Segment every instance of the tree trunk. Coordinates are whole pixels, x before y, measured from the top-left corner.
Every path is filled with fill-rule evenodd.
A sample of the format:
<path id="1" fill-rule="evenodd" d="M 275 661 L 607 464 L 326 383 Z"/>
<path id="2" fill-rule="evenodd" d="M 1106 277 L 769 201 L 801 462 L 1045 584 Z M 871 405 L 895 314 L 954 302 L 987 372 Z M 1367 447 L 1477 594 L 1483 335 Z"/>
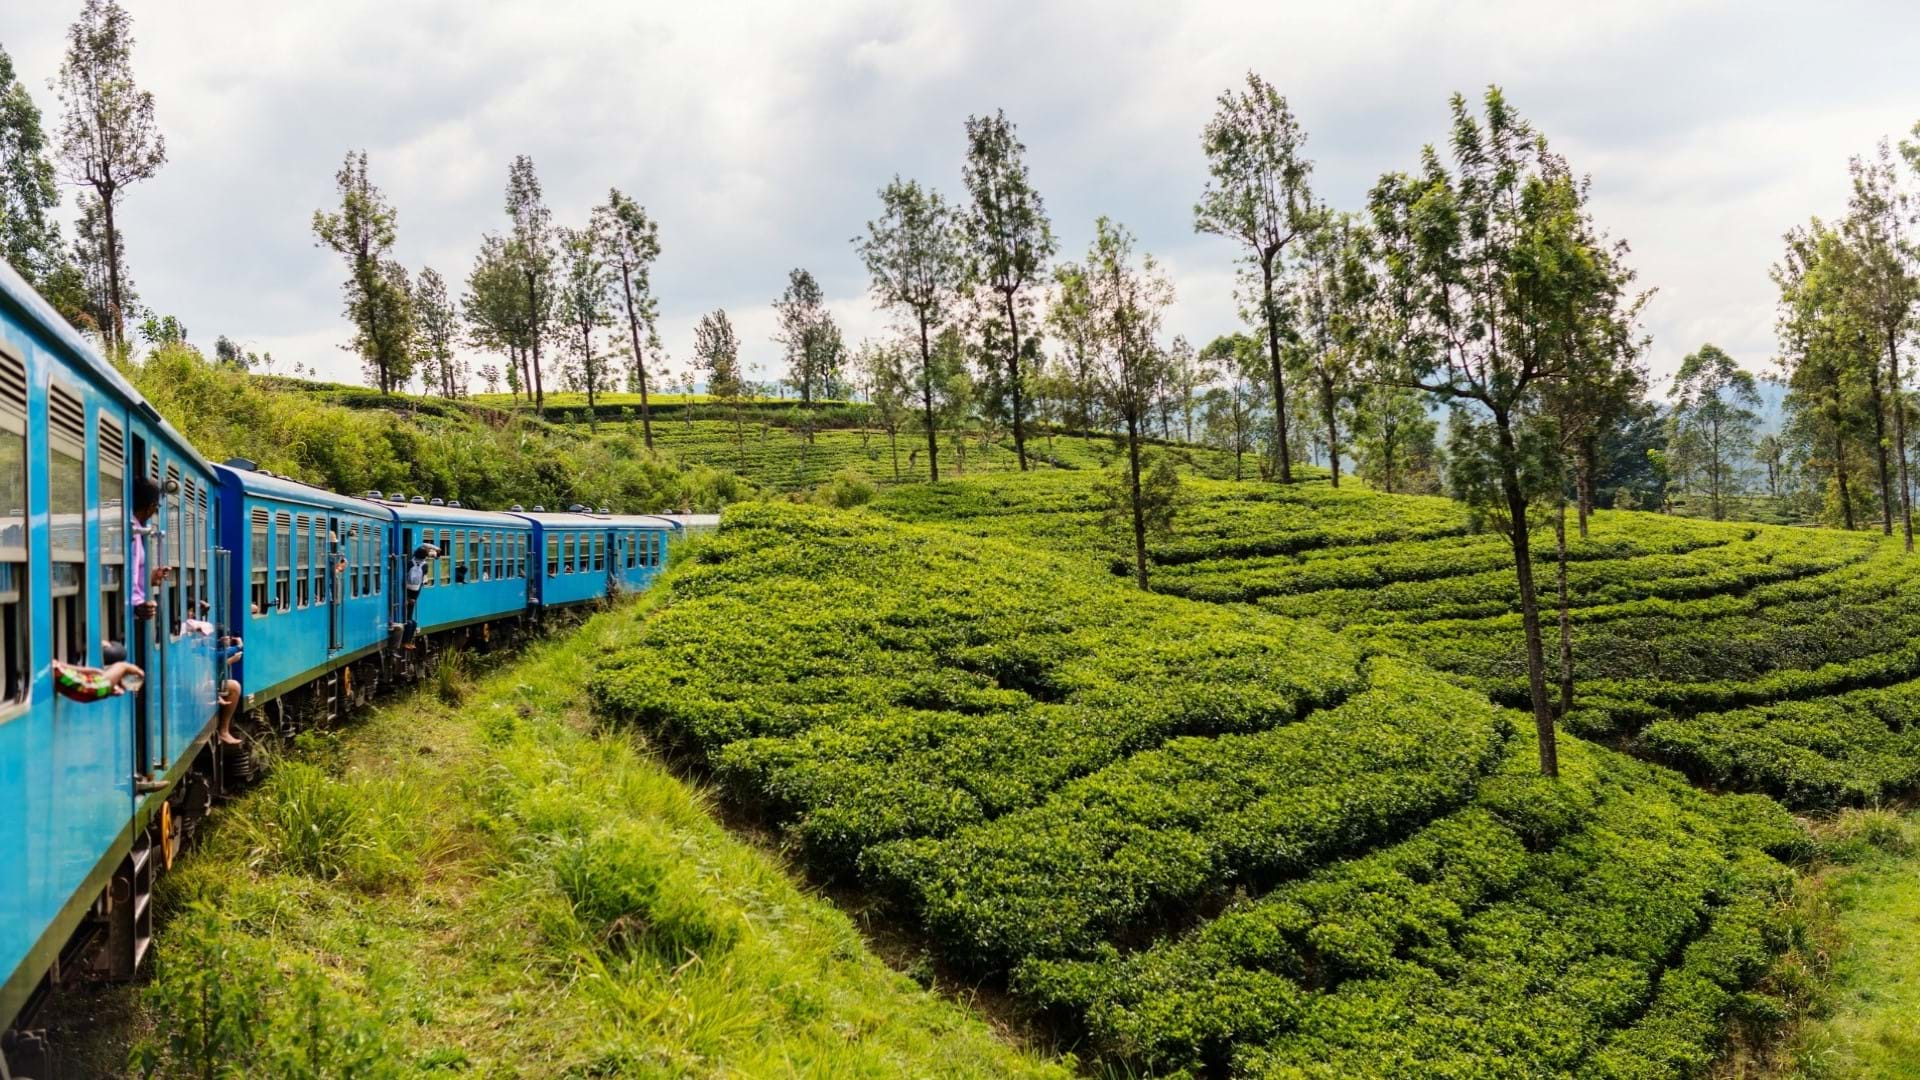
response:
<path id="1" fill-rule="evenodd" d="M 1834 439 L 1835 447 L 1835 470 L 1842 505 L 1844 526 L 1849 531 L 1855 530 L 1856 524 L 1851 499 L 1845 457 L 1844 438 L 1836 418 Z"/>
<path id="2" fill-rule="evenodd" d="M 1145 529 L 1140 472 L 1138 421 L 1131 408 L 1127 416 L 1127 436 L 1129 459 L 1129 473 L 1131 512 L 1134 547 L 1136 584 L 1141 591 L 1149 591 L 1146 561 Z"/>
<path id="3" fill-rule="evenodd" d="M 105 238 L 108 281 L 108 311 L 111 330 L 110 349 L 117 360 L 125 350 L 125 326 L 118 254 L 118 236 L 114 216 L 114 189 L 110 187 L 95 187 L 100 200 Z"/>
<path id="4" fill-rule="evenodd" d="M 1914 546 L 1905 422 L 1905 403 L 1900 377 L 1897 334 L 1888 336 L 1889 379 L 1895 427 L 1895 443 L 1898 459 L 1898 473 L 1905 552 L 1914 552 Z"/>
<path id="5" fill-rule="evenodd" d="M 1020 470 L 1027 471 L 1029 467 L 1025 446 L 1025 432 L 1023 414 L 1022 382 L 1020 368 L 1020 340 L 1014 291 L 1009 288 L 1004 295 L 1011 339 L 1008 357 L 1008 368 L 1010 384 L 1014 441 Z"/>
<path id="6" fill-rule="evenodd" d="M 1882 502 L 1883 535 L 1892 536 L 1892 509 L 1891 472 L 1887 453 L 1885 425 L 1885 410 L 1881 394 L 1879 377 L 1880 370 L 1876 359 L 1870 366 L 1870 406 L 1874 415 L 1878 476 Z"/>
<path id="7" fill-rule="evenodd" d="M 1578 460 L 1576 478 L 1578 525 L 1580 538 L 1585 541 L 1589 536 L 1589 519 L 1595 508 L 1595 477 L 1598 466 L 1597 436 L 1590 434 L 1580 440 L 1577 456 Z"/>
<path id="8" fill-rule="evenodd" d="M 897 435 L 897 424 L 889 426 L 888 430 L 892 463 L 893 478 L 897 483 L 900 479 L 900 470 L 898 458 Z"/>
<path id="9" fill-rule="evenodd" d="M 1527 500 L 1518 478 L 1516 449 L 1507 415 L 1496 411 L 1495 418 L 1501 454 L 1502 485 L 1510 517 L 1510 535 L 1522 610 L 1530 700 L 1538 734 L 1540 767 L 1543 776 L 1558 777 L 1557 748 L 1554 721 L 1548 702 L 1544 666 L 1544 648 L 1530 553 L 1530 539 L 1527 527 Z"/>
<path id="10" fill-rule="evenodd" d="M 930 482 L 938 482 L 937 449 L 937 430 L 935 422 L 931 381 L 930 343 L 927 323 L 924 317 L 919 320 L 920 340 L 922 361 L 921 374 L 924 416 L 927 437 L 929 458 Z"/>
<path id="11" fill-rule="evenodd" d="M 647 371 L 638 333 L 638 322 L 634 309 L 629 266 L 623 258 L 621 268 L 624 300 L 628 317 L 635 368 L 641 399 L 641 411 L 644 445 L 649 450 L 654 449 L 651 429 Z"/>
<path id="12" fill-rule="evenodd" d="M 1268 256 L 1262 259 L 1263 289 L 1263 309 L 1267 325 L 1271 378 L 1274 390 L 1274 419 L 1278 476 L 1281 484 L 1292 484 L 1285 403 L 1285 383 L 1279 348 L 1277 322 L 1274 310 L 1272 257 Z"/>
<path id="13" fill-rule="evenodd" d="M 1338 490 L 1340 477 L 1340 450 L 1337 427 L 1337 407 L 1330 378 L 1322 375 L 1321 380 L 1322 407 L 1325 419 L 1330 467 L 1330 486 Z"/>
<path id="14" fill-rule="evenodd" d="M 588 404 L 590 432 L 597 432 L 597 409 L 596 400 L 597 374 L 594 370 L 591 354 L 591 332 L 590 327 L 583 326 L 583 355 L 582 364 Z"/>
<path id="15" fill-rule="evenodd" d="M 1555 525 L 1557 574 L 1559 646 L 1559 716 L 1563 721 L 1572 708 L 1574 688 L 1567 566 L 1568 556 L 1566 533 L 1566 500 L 1563 493 L 1558 502 Z"/>
<path id="16" fill-rule="evenodd" d="M 544 397 L 540 356 L 540 334 L 538 314 L 536 275 L 529 271 L 526 275 L 528 287 L 530 324 L 529 328 L 530 344 L 531 385 L 536 416 L 544 417 Z"/>

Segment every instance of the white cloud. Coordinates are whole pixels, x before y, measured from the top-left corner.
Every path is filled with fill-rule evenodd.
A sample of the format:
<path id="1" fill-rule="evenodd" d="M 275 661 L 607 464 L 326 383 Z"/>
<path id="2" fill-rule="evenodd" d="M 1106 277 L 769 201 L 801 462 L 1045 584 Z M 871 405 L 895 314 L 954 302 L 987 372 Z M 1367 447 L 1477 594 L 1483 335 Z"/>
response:
<path id="1" fill-rule="evenodd" d="M 559 221 L 576 222 L 615 185 L 639 198 L 660 222 L 665 251 L 656 272 L 668 350 L 683 363 L 698 314 L 724 305 L 736 319 L 749 360 L 772 366 L 770 305 L 794 265 L 814 270 L 852 338 L 885 330 L 849 241 L 873 212 L 875 190 L 897 171 L 958 194 L 962 119 L 1001 106 L 1018 124 L 1067 258 L 1083 252 L 1099 213 L 1124 221 L 1171 269 L 1179 298 L 1167 328 L 1202 342 L 1234 324 L 1232 245 L 1191 232 L 1191 206 L 1205 177 L 1197 137 L 1218 92 L 1256 68 L 1285 91 L 1310 132 L 1318 189 L 1337 205 L 1357 206 L 1381 170 L 1411 167 L 1421 143 L 1445 137 L 1445 96 L 1495 83 L 1592 177 L 1600 223 L 1632 244 L 1643 284 L 1660 290 L 1649 316 L 1658 370 L 1710 339 L 1761 369 L 1773 350 L 1771 264 L 1787 226 L 1841 208 L 1847 157 L 1915 119 L 1905 46 L 1920 30 L 1920 7 L 1857 2 L 1811 12 L 1799 4 L 1642 1 L 1579 6 L 1520 3 L 1193 4 L 1012 2 L 639 5 L 602 0 L 556 3 L 340 0 L 324 5 L 263 5 L 237 0 L 126 0 L 136 16 L 139 77 L 155 92 L 173 160 L 159 176 L 129 192 L 124 214 L 134 275 L 148 304 L 179 316 L 204 340 L 222 332 L 351 379 L 333 255 L 313 247 L 308 220 L 332 195 L 332 174 L 348 147 L 369 149 L 375 176 L 400 211 L 402 260 L 463 279 L 481 233 L 502 228 L 501 187 L 512 155 L 533 154 Z M 42 0 L 0 14 L 0 39 L 48 113 L 63 31 L 79 3 Z"/>

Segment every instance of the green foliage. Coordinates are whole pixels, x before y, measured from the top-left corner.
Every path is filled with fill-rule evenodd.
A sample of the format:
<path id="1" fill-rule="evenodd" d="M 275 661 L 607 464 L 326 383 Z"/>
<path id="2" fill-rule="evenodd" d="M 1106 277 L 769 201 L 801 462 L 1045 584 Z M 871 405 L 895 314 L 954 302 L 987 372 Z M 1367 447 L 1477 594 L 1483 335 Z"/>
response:
<path id="1" fill-rule="evenodd" d="M 1668 1076 L 1699 1073 L 1729 1021 L 1779 1008 L 1752 988 L 1787 940 L 1777 904 L 1791 878 L 1779 859 L 1807 856 L 1806 834 L 1774 803 L 1756 796 L 1711 797 L 1669 771 L 1569 738 L 1560 780 L 1537 776 L 1533 740 L 1481 694 L 1407 660 L 1359 656 L 1348 641 L 1255 610 L 1132 591 L 1098 573 L 1100 499 L 1086 475 L 1042 473 L 895 489 L 876 501 L 882 512 L 944 523 L 940 529 L 891 524 L 872 513 L 765 504 L 731 509 L 720 533 L 675 574 L 633 646 L 604 657 L 591 689 L 599 704 L 710 764 L 727 794 L 788 831 L 803 861 L 823 875 L 860 882 L 913 918 L 936 953 L 970 973 L 1008 974 L 1021 999 L 1085 1030 L 1101 1067 L 1115 1074 L 1365 1076 L 1410 1074 Z M 1446 502 L 1303 485 L 1280 489 L 1191 480 L 1202 496 L 1178 538 L 1156 545 L 1163 570 L 1231 575 L 1236 555 L 1306 567 L 1321 546 L 1387 554 L 1394 536 L 1431 535 L 1430 573 L 1445 573 L 1445 547 L 1497 555 L 1497 537 L 1462 538 L 1461 511 Z M 1731 541 L 1676 523 L 1643 543 L 1685 552 Z M 1634 555 L 1631 541 L 1602 533 L 1589 557 Z"/>

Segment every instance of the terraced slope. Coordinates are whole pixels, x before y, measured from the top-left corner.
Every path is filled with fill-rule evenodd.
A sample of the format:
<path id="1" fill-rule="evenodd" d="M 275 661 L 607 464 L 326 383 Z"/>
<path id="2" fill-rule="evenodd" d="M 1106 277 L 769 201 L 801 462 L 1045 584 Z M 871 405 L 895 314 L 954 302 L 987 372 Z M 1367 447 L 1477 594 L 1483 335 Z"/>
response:
<path id="1" fill-rule="evenodd" d="M 1530 737 L 1483 696 L 1411 661 L 1375 655 L 1304 619 L 1135 591 L 1085 561 L 858 513 L 772 505 L 740 508 L 679 573 L 635 644 L 604 657 L 592 687 L 598 703 L 709 763 L 732 799 L 789 830 L 808 868 L 883 895 L 960 971 L 1007 979 L 1024 1000 L 1087 1032 L 1097 1055 L 1136 1069 L 1293 1076 L 1680 1076 L 1705 1063 L 1748 985 L 1782 940 L 1774 908 L 1803 835 L 1773 801 L 1705 795 L 1672 773 L 1570 738 L 1564 781 L 1535 778 Z"/>
<path id="2" fill-rule="evenodd" d="M 1569 729 L 1620 744 L 1717 787 L 1766 792 L 1798 808 L 1867 802 L 1920 784 L 1920 566 L 1875 534 L 1699 521 L 1632 512 L 1601 512 L 1586 540 L 1571 537 L 1568 573 L 1577 697 Z M 1506 705 L 1524 706 L 1526 694 L 1516 587 L 1503 537 L 1472 533 L 1460 508 L 1445 500 L 1303 484 L 1291 488 L 1194 480 L 1172 538 L 1151 545 L 1155 590 L 1214 603 L 1243 604 L 1337 629 L 1361 648 L 1411 659 L 1466 680 Z M 1070 474 L 982 479 L 886 493 L 877 507 L 889 516 L 1081 555 L 1091 566 L 1112 560 L 1089 483 Z M 1543 562 L 1535 576 L 1551 590 L 1554 569 Z"/>

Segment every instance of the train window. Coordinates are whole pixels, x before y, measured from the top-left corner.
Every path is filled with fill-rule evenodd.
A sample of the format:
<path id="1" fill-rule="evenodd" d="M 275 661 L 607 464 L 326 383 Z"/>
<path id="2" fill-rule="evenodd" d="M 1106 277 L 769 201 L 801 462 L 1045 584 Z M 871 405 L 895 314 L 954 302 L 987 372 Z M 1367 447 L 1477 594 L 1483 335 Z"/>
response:
<path id="1" fill-rule="evenodd" d="M 213 540 L 211 523 L 213 519 L 209 512 L 209 496 L 205 487 L 198 490 L 198 540 L 197 579 L 199 596 L 210 612 L 214 595 L 209 586 L 210 567 L 213 562 Z M 231 619 L 230 613 L 224 611 L 216 613 L 223 619 Z"/>
<path id="2" fill-rule="evenodd" d="M 465 551 L 467 563 L 466 579 L 470 582 L 480 581 L 480 534 L 477 529 L 468 534 L 468 541 Z"/>
<path id="3" fill-rule="evenodd" d="M 557 534 L 548 534 L 547 539 L 547 577 L 554 577 L 559 573 L 560 557 L 560 540 Z"/>
<path id="4" fill-rule="evenodd" d="M 304 609 L 310 605 L 310 587 L 312 519 L 306 515 L 297 515 L 293 529 L 293 550 L 294 584 L 297 606 Z"/>
<path id="5" fill-rule="evenodd" d="M 312 585 L 311 590 L 312 601 L 316 606 L 328 601 L 328 588 L 329 568 L 334 551 L 333 539 L 324 517 L 314 517 L 310 537 L 312 555 L 311 562 Z"/>
<path id="6" fill-rule="evenodd" d="M 663 565 L 666 545 L 666 533 L 654 533 L 652 539 L 652 559 L 650 565 L 657 568 Z"/>
<path id="7" fill-rule="evenodd" d="M 164 478 L 177 490 L 164 497 L 165 535 L 163 551 L 163 563 L 173 571 L 166 585 L 167 605 L 171 634 L 177 638 L 181 632 L 183 579 L 183 546 L 185 526 L 181 496 L 179 489 L 180 475 L 177 465 L 168 464 Z M 163 484 L 162 491 L 166 492 L 167 484 Z"/>
<path id="8" fill-rule="evenodd" d="M 86 516 L 85 413 L 79 396 L 56 384 L 49 387 L 48 410 L 48 497 L 54 658 L 68 663 L 85 664 L 88 660 L 85 520 Z"/>
<path id="9" fill-rule="evenodd" d="M 491 532 L 481 534 L 478 547 L 479 567 L 479 579 L 485 581 L 491 581 L 494 576 L 493 550 L 494 538 Z"/>
<path id="10" fill-rule="evenodd" d="M 361 566 L 360 571 L 362 596 L 373 596 L 378 567 L 374 549 L 377 526 L 370 523 L 363 523 L 360 527 L 361 549 Z"/>
<path id="11" fill-rule="evenodd" d="M 593 539 L 593 570 L 602 572 L 606 571 L 606 533 L 596 533 Z"/>
<path id="12" fill-rule="evenodd" d="M 344 540 L 343 555 L 346 560 L 347 595 L 349 599 L 357 599 L 361 592 L 360 563 L 361 559 L 359 525 L 349 523 L 346 527 Z"/>
<path id="13" fill-rule="evenodd" d="M 250 515 L 249 603 L 252 616 L 258 617 L 266 614 L 269 606 L 270 519 L 268 511 L 262 508 L 254 508 Z"/>
<path id="14" fill-rule="evenodd" d="M 196 490 L 192 480 L 184 481 L 182 498 L 181 573 L 181 590 L 184 597 L 185 619 L 200 619 L 202 614 L 198 602 L 200 598 L 198 586 L 198 519 Z"/>
<path id="15" fill-rule="evenodd" d="M 562 563 L 563 573 L 569 574 L 576 573 L 578 566 L 578 536 L 574 533 L 568 533 L 563 537 L 562 548 Z"/>
<path id="16" fill-rule="evenodd" d="M 521 534 L 517 545 L 518 551 L 517 555 L 518 577 L 524 579 L 528 577 L 528 570 L 530 539 L 530 534 Z"/>
<path id="17" fill-rule="evenodd" d="M 465 553 L 466 537 L 464 530 L 456 530 L 453 535 L 453 546 L 450 553 L 454 565 L 453 574 L 453 579 L 456 584 L 464 583 L 468 578 Z"/>
<path id="18" fill-rule="evenodd" d="M 99 516 L 98 520 L 100 579 L 100 607 L 104 641 L 123 642 L 125 634 L 125 618 L 123 580 L 126 555 L 124 493 L 124 439 L 122 429 L 114 420 L 102 415 L 96 417 L 96 498 Z"/>
<path id="19" fill-rule="evenodd" d="M 30 628 L 25 591 L 28 544 L 27 521 L 28 496 L 26 434 L 27 396 L 25 361 L 0 345 L 0 698 L 9 703 L 26 700 L 31 670 L 29 647 Z"/>
<path id="20" fill-rule="evenodd" d="M 274 563 L 275 591 L 275 608 L 282 612 L 290 610 L 292 605 L 293 527 L 291 515 L 285 512 L 278 512 L 274 519 L 275 558 Z"/>

